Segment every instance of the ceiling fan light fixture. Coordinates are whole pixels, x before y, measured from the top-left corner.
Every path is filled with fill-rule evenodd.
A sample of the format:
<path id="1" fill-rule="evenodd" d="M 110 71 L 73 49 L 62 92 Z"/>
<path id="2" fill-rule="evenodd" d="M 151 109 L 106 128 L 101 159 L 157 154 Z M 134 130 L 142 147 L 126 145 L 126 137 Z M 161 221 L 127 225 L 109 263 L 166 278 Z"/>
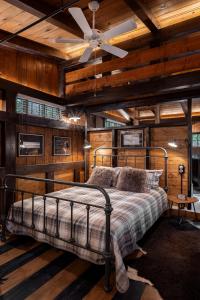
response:
<path id="1" fill-rule="evenodd" d="M 95 12 L 99 9 L 99 5 L 100 6 L 98 1 L 90 1 L 88 4 L 89 9 L 93 12 Z"/>
<path id="2" fill-rule="evenodd" d="M 84 43 L 88 43 L 89 45 L 85 50 L 83 54 L 79 60 L 79 62 L 83 63 L 87 62 L 90 58 L 92 54 L 92 50 L 98 48 L 98 47 L 107 52 L 117 57 L 122 58 L 126 56 L 128 52 L 121 49 L 108 43 L 108 41 L 117 36 L 124 34 L 133 30 L 137 27 L 136 23 L 131 19 L 128 20 L 104 32 L 102 32 L 96 28 L 95 23 L 95 14 L 99 7 L 99 2 L 93 0 L 88 3 L 88 7 L 92 12 L 92 28 L 86 18 L 81 8 L 77 7 L 70 7 L 68 10 L 82 31 L 84 36 L 84 39 L 78 39 L 58 38 L 54 40 L 58 43 L 78 43 L 76 44 Z"/>

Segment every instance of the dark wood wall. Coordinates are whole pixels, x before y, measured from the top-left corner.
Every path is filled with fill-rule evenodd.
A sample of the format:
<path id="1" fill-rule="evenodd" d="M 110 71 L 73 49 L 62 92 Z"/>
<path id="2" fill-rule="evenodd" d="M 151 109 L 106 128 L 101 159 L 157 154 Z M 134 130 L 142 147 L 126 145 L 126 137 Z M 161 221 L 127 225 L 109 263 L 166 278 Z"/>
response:
<path id="1" fill-rule="evenodd" d="M 0 48 L 0 77 L 11 81 L 17 83 L 48 93 L 54 95 L 59 95 L 59 81 L 60 83 L 59 65 L 55 62 L 43 57 L 37 56 L 32 55 L 27 53 L 23 53 L 14 49 Z"/>
<path id="2" fill-rule="evenodd" d="M 64 122 L 45 119 L 32 116 L 21 116 L 15 113 L 15 101 L 17 93 L 22 93 L 34 98 L 55 102 L 61 98 L 54 96 L 59 96 L 61 89 L 61 66 L 55 61 L 25 53 L 12 49 L 0 48 L 0 81 L 2 94 L 6 104 L 6 111 L 0 111 L 0 123 L 2 128 L 1 141 L 1 153 L 2 162 L 0 168 L 0 177 L 4 177 L 5 174 L 12 173 L 50 179 L 60 179 L 72 181 L 84 181 L 84 175 L 83 144 L 84 140 L 84 128 L 80 126 L 71 125 Z M 19 132 L 23 133 L 44 134 L 44 155 L 40 157 L 17 157 L 17 137 Z M 71 137 L 72 145 L 72 151 L 70 156 L 52 156 L 52 141 L 54 135 Z M 39 192 L 43 193 L 52 191 L 60 187 L 56 185 L 48 185 L 30 182 L 16 181 L 17 187 Z"/>
<path id="3" fill-rule="evenodd" d="M 16 172 L 17 174 L 22 172 L 29 175 L 36 177 L 53 179 L 69 181 L 77 181 L 78 178 L 75 178 L 75 170 L 79 170 L 80 181 L 84 180 L 83 160 L 84 158 L 83 148 L 84 138 L 84 132 L 81 128 L 64 130 L 52 128 L 35 126 L 23 125 L 17 125 L 16 130 L 16 141 L 17 139 L 18 133 L 22 133 L 41 134 L 44 136 L 44 155 L 40 156 L 26 157 L 16 157 Z M 71 137 L 71 154 L 66 156 L 58 156 L 53 155 L 53 136 Z M 31 191 L 35 189 L 38 192 L 42 194 L 45 192 L 45 183 L 39 183 L 27 182 L 20 179 L 17 183 L 18 188 Z M 54 184 L 49 191 L 54 191 L 63 188 L 63 187 L 57 184 Z"/>
<path id="4" fill-rule="evenodd" d="M 79 161 L 83 160 L 83 130 L 74 129 L 64 130 L 52 128 L 48 128 L 36 126 L 21 125 L 17 125 L 16 130 L 16 134 L 21 133 L 40 134 L 44 136 L 44 155 L 42 156 L 25 157 L 21 156 L 21 157 L 17 156 L 16 161 L 16 165 L 19 166 L 32 165 L 36 164 L 36 165 L 40 164 L 65 163 L 75 161 Z M 71 155 L 63 156 L 57 156 L 53 155 L 53 136 L 70 137 L 71 139 Z"/>

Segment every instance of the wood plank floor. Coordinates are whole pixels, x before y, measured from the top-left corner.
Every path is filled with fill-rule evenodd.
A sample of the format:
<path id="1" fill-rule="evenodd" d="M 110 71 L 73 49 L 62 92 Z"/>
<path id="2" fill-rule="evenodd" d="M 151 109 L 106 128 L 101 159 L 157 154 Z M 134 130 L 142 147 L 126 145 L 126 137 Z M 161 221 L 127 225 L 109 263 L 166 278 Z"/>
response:
<path id="1" fill-rule="evenodd" d="M 114 287 L 110 293 L 105 293 L 103 287 L 103 283 L 104 267 L 95 265 L 80 259 L 74 255 L 54 248 L 46 244 L 39 243 L 30 238 L 22 237 L 16 237 L 8 240 L 6 243 L 0 243 L 0 299 L 5 300 L 20 300 L 24 299 L 33 300 L 65 300 L 63 299 L 77 300 L 81 299 L 88 300 L 102 300 L 119 299 L 142 300 L 155 300 L 160 299 L 158 294 L 158 299 L 155 290 L 141 282 L 132 281 L 129 289 L 126 294 L 119 294 Z"/>

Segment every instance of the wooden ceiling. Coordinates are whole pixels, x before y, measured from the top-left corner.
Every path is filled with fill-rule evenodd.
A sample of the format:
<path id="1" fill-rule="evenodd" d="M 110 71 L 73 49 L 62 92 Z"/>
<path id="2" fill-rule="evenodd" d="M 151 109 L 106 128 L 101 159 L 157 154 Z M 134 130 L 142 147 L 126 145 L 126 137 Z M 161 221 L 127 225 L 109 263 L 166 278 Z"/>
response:
<path id="1" fill-rule="evenodd" d="M 66 104 L 86 109 L 90 112 L 124 109 L 133 109 L 128 112 L 133 114 L 137 107 L 148 105 L 156 105 L 160 102 L 182 100 L 200 96 L 200 0 L 99 0 L 100 8 L 96 15 L 96 27 L 103 31 L 107 30 L 129 19 L 134 19 L 137 25 L 137 30 L 119 36 L 109 41 L 110 43 L 129 50 L 129 55 L 123 60 L 114 58 L 101 51 L 96 53 L 102 63 L 94 67 L 92 59 L 87 66 L 78 64 L 78 59 L 88 44 L 56 44 L 54 39 L 60 37 L 71 38 L 82 37 L 81 31 L 66 9 L 57 15 L 42 22 L 20 33 L 14 38 L 4 44 L 8 47 L 16 47 L 28 52 L 35 53 L 63 60 L 68 68 L 66 75 L 66 99 Z M 50 0 L 0 0 L 0 39 L 2 40 L 54 11 L 71 0 Z M 91 13 L 88 8 L 88 0 L 77 0 L 75 5 L 82 8 L 86 17 L 91 25 Z M 140 110 L 140 117 L 144 119 L 154 117 L 151 110 Z M 161 118 L 169 114 L 170 108 L 163 104 L 159 108 Z M 184 115 L 181 104 L 177 104 L 173 109 L 172 115 Z M 118 119 L 123 119 L 119 112 L 115 113 Z M 199 102 L 196 106 L 197 113 L 199 110 Z"/>
<path id="2" fill-rule="evenodd" d="M 103 31 L 108 29 L 128 19 L 133 18 L 137 24 L 137 29 L 133 31 L 110 40 L 111 44 L 115 44 L 133 42 L 135 38 L 142 36 L 150 32 L 154 33 L 158 30 L 174 24 L 176 24 L 195 17 L 200 16 L 200 1 L 194 0 L 139 0 L 135 1 L 129 0 L 100 0 L 100 8 L 96 15 L 96 27 Z M 52 55 L 68 60 L 76 59 L 80 56 L 87 44 L 76 45 L 68 44 L 57 44 L 52 40 L 58 37 L 72 37 L 81 36 L 81 32 L 77 25 L 66 10 L 55 17 L 41 23 L 18 35 L 24 38 L 23 43 L 24 48 L 31 48 L 31 46 L 28 42 L 32 41 L 34 49 L 34 43 L 38 44 L 38 50 L 44 53 L 45 49 L 44 47 L 52 49 L 57 51 L 52 51 Z M 36 1 L 32 0 L 0 0 L 0 37 L 5 37 L 6 33 L 14 33 L 47 14 L 53 11 L 64 3 L 71 1 L 47 0 Z M 91 13 L 87 7 L 88 0 L 79 0 L 76 5 L 82 8 L 90 24 L 91 24 Z"/>
<path id="3" fill-rule="evenodd" d="M 131 124 L 132 119 L 133 124 L 137 125 L 142 124 L 145 122 L 152 123 L 156 123 L 156 119 L 159 119 L 159 124 L 161 120 L 168 120 L 172 119 L 173 120 L 178 119 L 180 120 L 185 118 L 187 114 L 187 101 L 183 101 L 181 102 L 163 103 L 148 107 L 143 107 L 124 109 L 124 112 L 130 117 L 128 121 L 119 110 L 115 110 L 105 111 L 104 114 L 100 113 L 96 113 L 96 115 L 116 121 L 121 122 L 127 125 Z M 200 98 L 193 100 L 192 107 L 192 115 L 194 119 L 200 117 Z"/>

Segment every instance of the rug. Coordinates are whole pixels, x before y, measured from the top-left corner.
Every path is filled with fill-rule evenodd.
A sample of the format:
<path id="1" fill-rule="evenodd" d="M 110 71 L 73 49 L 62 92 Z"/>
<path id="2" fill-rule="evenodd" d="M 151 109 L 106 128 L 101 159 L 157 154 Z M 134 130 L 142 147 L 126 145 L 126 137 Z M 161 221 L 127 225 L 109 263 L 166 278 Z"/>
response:
<path id="1" fill-rule="evenodd" d="M 78 258 L 74 255 L 51 247 L 51 246 L 37 242 L 30 238 L 22 237 L 12 237 L 7 243 L 0 243 L 0 299 L 5 300 L 20 300 L 24 299 L 33 300 L 49 300 L 53 299 L 62 300 L 96 300 L 100 299 L 105 300 L 109 299 L 122 300 L 155 300 L 159 299 L 170 300 L 200 300 L 200 231 L 191 224 L 187 223 L 182 226 L 178 226 L 176 220 L 161 218 L 144 237 L 140 244 L 147 254 L 137 259 L 132 256 L 126 259 L 126 265 L 137 271 L 140 278 L 145 279 L 153 283 L 153 287 L 140 280 L 136 281 L 131 280 L 129 290 L 124 294 L 118 293 L 115 288 L 109 293 L 105 293 L 103 289 L 103 280 L 104 268 L 84 261 Z"/>
<path id="2" fill-rule="evenodd" d="M 164 300 L 200 300 L 200 232 L 192 223 L 186 222 L 178 226 L 177 218 L 163 218 L 151 229 L 140 243 L 140 246 L 148 253 L 146 256 L 142 256 L 139 260 L 129 260 L 128 265 L 138 270 L 139 275 L 146 278 L 152 282 Z"/>

